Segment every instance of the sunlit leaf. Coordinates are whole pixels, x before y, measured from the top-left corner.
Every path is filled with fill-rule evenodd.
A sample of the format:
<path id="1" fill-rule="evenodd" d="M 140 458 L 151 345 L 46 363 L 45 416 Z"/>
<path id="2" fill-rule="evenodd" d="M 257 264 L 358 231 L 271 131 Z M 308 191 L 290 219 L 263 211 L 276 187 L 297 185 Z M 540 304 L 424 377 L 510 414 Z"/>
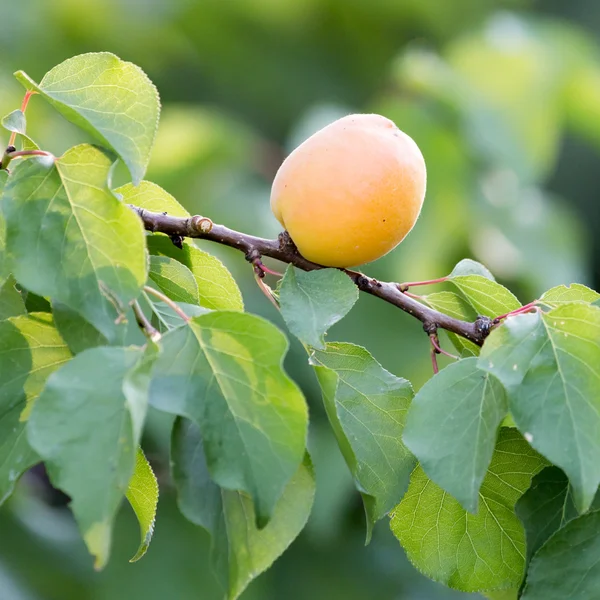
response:
<path id="1" fill-rule="evenodd" d="M 495 279 L 491 272 L 482 264 L 471 259 L 464 259 L 458 262 L 448 277 L 450 279 L 455 279 L 453 278 L 473 275 L 481 276 L 491 281 L 495 281 Z"/>
<path id="2" fill-rule="evenodd" d="M 498 283 L 481 275 L 452 276 L 450 280 L 459 290 L 479 315 L 484 315 L 490 317 L 494 317 L 502 315 L 518 308 L 521 306 L 518 300 L 509 290 Z"/>
<path id="3" fill-rule="evenodd" d="M 106 185 L 113 158 L 94 146 L 80 145 L 68 151 L 61 159 L 49 164 L 46 159 L 31 158 L 16 167 L 4 192 L 3 205 L 7 230 L 7 246 L 12 270 L 18 282 L 40 296 L 48 296 L 78 312 L 110 340 L 116 335 L 120 315 L 124 313 L 129 302 L 137 297 L 146 279 L 147 263 L 143 228 L 138 217 L 111 194 Z"/>
<path id="4" fill-rule="evenodd" d="M 402 437 L 407 411 L 413 395 L 411 384 L 406 380 L 395 376 L 383 368 L 364 348 L 346 343 L 328 343 L 324 352 L 315 350 L 309 360 L 314 367 L 322 389 L 325 408 L 341 450 L 354 478 L 356 486 L 362 495 L 367 519 L 367 541 L 370 537 L 373 525 L 390 511 L 400 499 L 406 488 L 408 478 L 415 464 L 414 458 L 402 442 Z"/>
<path id="5" fill-rule="evenodd" d="M 199 304 L 199 298 L 198 285 L 192 273 L 186 266 L 174 259 L 164 256 L 150 256 L 149 277 L 158 287 L 162 291 L 173 301 L 191 304 Z"/>
<path id="6" fill-rule="evenodd" d="M 138 550 L 130 562 L 135 562 L 144 556 L 150 544 L 154 530 L 155 520 L 159 494 L 158 483 L 156 477 L 141 448 L 137 448 L 134 471 L 127 489 L 126 496 L 136 515 L 140 526 L 141 541 Z"/>
<path id="7" fill-rule="evenodd" d="M 510 411 L 519 429 L 532 445 L 553 463 L 565 471 L 573 487 L 575 503 L 579 511 L 583 512 L 589 508 L 600 482 L 600 341 L 600 308 L 580 303 L 562 305 L 546 313 L 527 314 L 507 319 L 502 326 L 494 330 L 486 341 L 479 359 L 480 368 L 488 371 L 500 379 L 508 391 Z"/>
<path id="8" fill-rule="evenodd" d="M 554 308 L 560 305 L 575 302 L 588 303 L 592 303 L 600 299 L 599 293 L 581 284 L 574 283 L 567 286 L 563 285 L 557 286 L 545 292 L 540 298 L 540 302 L 547 306 Z"/>
<path id="9" fill-rule="evenodd" d="M 279 557 L 302 530 L 309 515 L 315 491 L 314 474 L 308 455 L 284 489 L 280 499 L 274 507 L 272 518 L 264 528 L 257 530 L 254 506 L 251 499 L 246 494 L 221 488 L 212 481 L 207 467 L 203 441 L 198 426 L 193 422 L 183 419 L 177 419 L 173 431 L 171 456 L 174 480 L 177 487 L 179 507 L 186 518 L 207 530 L 212 536 L 212 558 L 215 569 L 226 591 L 226 598 L 234 600 L 240 596 L 250 582 L 269 567 Z"/>
<path id="10" fill-rule="evenodd" d="M 279 299 L 280 303 L 281 313 L 290 331 L 304 343 L 308 345 L 321 350 L 325 348 L 324 335 L 331 326 L 340 320 L 347 314 L 358 299 L 358 288 L 346 274 L 336 269 L 326 269 L 309 272 L 304 272 L 289 265 L 281 282 Z"/>
<path id="11" fill-rule="evenodd" d="M 523 576 L 525 561 L 525 536 L 523 527 L 514 511 L 515 502 L 529 487 L 532 477 L 547 464 L 527 443 L 515 429 L 503 428 L 501 432 L 486 476 L 481 487 L 479 510 L 476 516 L 464 510 L 457 501 L 431 481 L 420 466 L 413 472 L 408 490 L 402 501 L 392 512 L 391 527 L 414 566 L 430 578 L 454 588 L 467 592 L 518 587 Z"/>
<path id="12" fill-rule="evenodd" d="M 15 110 L 2 118 L 1 123 L 2 126 L 9 131 L 22 134 L 26 134 L 26 119 L 24 113 L 20 110 Z"/>
<path id="13" fill-rule="evenodd" d="M 459 501 L 465 510 L 476 513 L 479 500 L 479 490 L 491 460 L 495 445 L 499 426 L 507 412 L 507 400 L 501 383 L 492 375 L 483 373 L 477 366 L 477 358 L 473 357 L 450 364 L 426 383 L 416 395 L 410 407 L 403 435 L 403 442 L 417 458 L 428 477 Z"/>
<path id="14" fill-rule="evenodd" d="M 31 413 L 27 428 L 29 442 L 44 460 L 52 483 L 71 497 L 71 507 L 87 547 L 95 559 L 95 568 L 102 569 L 109 557 L 113 522 L 118 508 L 127 491 L 136 463 L 136 454 L 142 431 L 146 410 L 151 360 L 138 348 L 99 347 L 87 350 L 79 354 L 49 378 Z"/>
<path id="15" fill-rule="evenodd" d="M 248 492 L 253 499 L 259 525 L 265 525 L 290 478 L 296 471 L 304 455 L 307 429 L 307 407 L 299 389 L 281 368 L 288 344 L 284 336 L 275 326 L 259 317 L 235 311 L 211 312 L 191 319 L 187 325 L 166 333 L 161 340 L 162 351 L 155 365 L 151 390 L 151 404 L 160 410 L 189 418 L 201 427 L 209 471 L 214 481 L 223 488 Z"/>
<path id="16" fill-rule="evenodd" d="M 148 164 L 158 125 L 160 103 L 157 90 L 142 70 L 134 64 L 123 61 L 114 55 L 106 52 L 84 54 L 71 58 L 50 70 L 38 85 L 21 70 L 14 75 L 29 90 L 35 90 L 66 118 L 92 135 L 119 155 L 127 166 L 135 184 L 139 183 L 142 179 Z"/>

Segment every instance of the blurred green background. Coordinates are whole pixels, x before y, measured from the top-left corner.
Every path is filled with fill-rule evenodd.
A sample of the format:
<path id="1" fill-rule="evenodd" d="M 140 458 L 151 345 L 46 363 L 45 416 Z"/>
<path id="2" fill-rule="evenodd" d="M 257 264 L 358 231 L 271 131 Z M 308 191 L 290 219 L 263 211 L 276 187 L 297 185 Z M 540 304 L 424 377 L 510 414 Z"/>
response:
<path id="1" fill-rule="evenodd" d="M 483 262 L 526 303 L 552 285 L 576 281 L 600 287 L 600 62 L 599 58 L 600 4 L 594 0 L 173 0 L 4 0 L 0 1 L 0 113 L 5 114 L 19 106 L 23 93 L 11 73 L 21 68 L 38 81 L 49 68 L 78 53 L 107 50 L 140 65 L 157 85 L 164 105 L 159 134 L 148 177 L 164 187 L 191 211 L 253 234 L 275 236 L 280 230 L 269 209 L 269 185 L 285 154 L 316 129 L 349 112 L 378 112 L 392 119 L 418 142 L 428 163 L 428 194 L 418 225 L 398 250 L 364 269 L 377 278 L 403 281 L 446 275 L 460 258 L 471 257 Z M 127 561 L 137 547 L 137 525 L 128 506 L 123 508 L 116 528 L 112 559 L 106 571 L 96 574 L 61 495 L 51 490 L 38 469 L 24 477 L 16 494 L 0 512 L 0 600 L 209 600 L 222 598 L 209 568 L 209 536 L 180 517 L 168 471 L 169 420 L 152 412 L 143 444 L 158 473 L 162 491 L 155 538 L 145 559 L 131 566 Z M 293 341 L 287 367 L 306 392 L 311 412 L 310 445 L 317 471 L 317 496 L 312 516 L 304 533 L 270 571 L 251 584 L 244 599 L 430 600 L 468 597 L 428 581 L 411 567 L 383 521 L 377 526 L 372 544 L 365 548 L 363 508 L 327 425 L 318 389 L 301 347 Z M 330 338 L 364 344 L 386 368 L 420 386 L 430 375 L 428 341 L 417 321 L 372 297 L 363 297 L 348 317 L 331 331 Z M 28 110 L 29 134 L 56 155 L 85 137 L 34 97 Z M 222 257 L 240 283 L 248 310 L 267 316 L 283 327 L 281 318 L 255 287 L 251 270 L 242 257 L 206 243 L 204 247 Z"/>

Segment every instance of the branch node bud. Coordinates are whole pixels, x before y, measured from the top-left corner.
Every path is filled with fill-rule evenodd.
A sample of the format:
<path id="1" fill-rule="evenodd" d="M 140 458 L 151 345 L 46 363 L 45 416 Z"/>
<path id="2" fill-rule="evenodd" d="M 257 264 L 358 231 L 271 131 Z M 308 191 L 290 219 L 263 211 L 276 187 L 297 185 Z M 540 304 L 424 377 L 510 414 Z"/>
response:
<path id="1" fill-rule="evenodd" d="M 199 215 L 195 215 L 191 220 L 191 225 L 194 230 L 203 233 L 208 233 L 212 230 L 213 224 L 212 220 L 208 218 Z"/>
<path id="2" fill-rule="evenodd" d="M 479 315 L 475 322 L 475 327 L 478 333 L 485 339 L 489 334 L 494 324 L 494 320 L 486 316 Z"/>

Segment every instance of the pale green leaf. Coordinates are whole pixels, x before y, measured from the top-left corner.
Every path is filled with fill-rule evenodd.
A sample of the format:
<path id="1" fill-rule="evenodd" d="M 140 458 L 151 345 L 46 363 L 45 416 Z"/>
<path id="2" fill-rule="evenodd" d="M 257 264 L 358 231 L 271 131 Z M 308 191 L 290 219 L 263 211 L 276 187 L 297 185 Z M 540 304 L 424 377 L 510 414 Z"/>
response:
<path id="1" fill-rule="evenodd" d="M 512 588 L 510 589 L 501 590 L 493 591 L 489 591 L 483 592 L 483 596 L 489 600 L 518 600 L 519 588 Z"/>
<path id="2" fill-rule="evenodd" d="M 127 491 L 136 463 L 136 455 L 146 412 L 150 369 L 152 361 L 138 348 L 99 347 L 87 350 L 79 354 L 49 378 L 31 413 L 27 428 L 29 442 L 45 462 L 52 483 L 71 497 L 71 507 L 87 547 L 95 559 L 95 566 L 98 570 L 106 564 L 110 550 L 113 521 L 120 504 Z"/>
<path id="3" fill-rule="evenodd" d="M 161 333 L 185 325 L 184 319 L 168 305 L 163 302 L 156 297 L 150 294 L 144 293 L 144 297 L 153 315 L 153 324 Z M 193 317 L 208 313 L 210 310 L 200 306 L 180 302 L 176 302 L 177 306 L 189 317 Z"/>
<path id="4" fill-rule="evenodd" d="M 572 520 L 550 538 L 532 558 L 528 572 L 522 600 L 597 600 L 600 587 L 600 510 L 596 510 Z"/>
<path id="5" fill-rule="evenodd" d="M 22 295 L 16 288 L 14 279 L 11 275 L 7 280 L 0 288 L 0 321 L 8 318 L 26 314 L 26 310 Z"/>
<path id="6" fill-rule="evenodd" d="M 138 185 L 134 186 L 133 184 L 129 183 L 115 190 L 116 193 L 122 196 L 124 202 L 152 212 L 165 213 L 171 216 L 184 217 L 189 217 L 190 213 L 170 194 L 153 182 L 147 181 L 143 181 Z"/>
<path id="7" fill-rule="evenodd" d="M 476 514 L 479 500 L 479 490 L 491 460 L 499 427 L 507 412 L 507 400 L 501 383 L 492 375 L 483 373 L 477 366 L 477 358 L 473 357 L 450 364 L 426 383 L 416 395 L 410 407 L 402 439 L 408 448 L 417 458 L 428 477 L 459 501 L 463 508 Z"/>
<path id="8" fill-rule="evenodd" d="M 199 296 L 198 285 L 192 273 L 186 266 L 174 259 L 164 256 L 150 256 L 149 277 L 163 293 L 172 300 L 179 302 L 190 304 L 199 304 L 200 301 Z"/>
<path id="9" fill-rule="evenodd" d="M 25 433 L 25 423 L 29 412 L 50 374 L 71 358 L 71 354 L 53 325 L 51 314 L 43 313 L 12 317 L 0 322 L 0 504 L 12 493 L 17 479 L 22 473 L 39 460 L 37 454 L 28 443 Z"/>
<path id="10" fill-rule="evenodd" d="M 576 302 L 587 303 L 592 303 L 600 299 L 599 293 L 581 284 L 573 283 L 568 286 L 562 285 L 552 288 L 544 293 L 540 298 L 540 302 L 549 307 L 554 308 L 563 304 Z"/>
<path id="11" fill-rule="evenodd" d="M 1 119 L 1 125 L 9 131 L 22 134 L 26 134 L 26 119 L 24 113 L 20 110 L 16 109 Z"/>
<path id="12" fill-rule="evenodd" d="M 129 562 L 135 562 L 144 556 L 150 544 L 154 529 L 159 493 L 158 483 L 155 475 L 141 448 L 137 449 L 135 468 L 127 489 L 126 496 L 136 515 L 140 526 L 141 542 L 136 554 Z"/>
<path id="13" fill-rule="evenodd" d="M 315 491 L 314 475 L 308 454 L 286 486 L 274 509 L 272 518 L 264 528 L 257 530 L 254 506 L 251 499 L 246 494 L 221 488 L 212 481 L 207 467 L 203 441 L 198 426 L 190 421 L 178 418 L 173 429 L 171 458 L 174 478 L 178 493 L 179 507 L 186 518 L 207 530 L 212 536 L 212 558 L 215 569 L 224 586 L 228 600 L 236 600 L 253 579 L 269 568 L 293 541 L 303 528 L 310 513 Z"/>
<path id="14" fill-rule="evenodd" d="M 481 275 L 476 275 L 454 276 L 449 279 L 458 289 L 478 314 L 490 317 L 494 317 L 502 315 L 520 307 L 521 305 L 516 297 L 506 288 L 496 282 Z"/>
<path id="15" fill-rule="evenodd" d="M 358 298 L 358 288 L 346 274 L 337 269 L 325 269 L 309 272 L 304 272 L 290 265 L 281 281 L 279 298 L 281 313 L 290 331 L 305 344 L 321 350 L 325 348 L 324 335 L 331 326 L 343 318 L 351 309 Z"/>
<path id="16" fill-rule="evenodd" d="M 357 486 L 362 495 L 367 519 L 367 539 L 369 541 L 373 525 L 390 511 L 400 499 L 406 488 L 408 478 L 415 464 L 414 458 L 401 441 L 407 412 L 414 393 L 409 382 L 388 372 L 363 348 L 347 343 L 328 343 L 325 351 L 314 351 L 309 360 L 314 367 L 322 389 L 325 408 L 339 445 Z"/>
<path id="17" fill-rule="evenodd" d="M 151 403 L 160 410 L 189 418 L 199 425 L 204 438 L 209 471 L 216 484 L 226 489 L 246 491 L 252 496 L 260 526 L 267 522 L 285 486 L 296 471 L 304 455 L 308 419 L 306 403 L 299 389 L 283 370 L 282 362 L 288 347 L 286 338 L 275 326 L 259 317 L 235 311 L 211 312 L 191 319 L 187 325 L 166 333 L 161 340 L 162 352 L 155 365 L 151 390 Z"/>
<path id="18" fill-rule="evenodd" d="M 600 482 L 600 348 L 600 308 L 580 303 L 572 303 L 559 306 L 547 313 L 527 314 L 507 319 L 503 325 L 492 332 L 486 341 L 479 359 L 480 368 L 490 372 L 500 379 L 508 391 L 510 411 L 519 429 L 534 447 L 567 474 L 573 487 L 575 503 L 581 513 L 589 508 Z"/>
<path id="19" fill-rule="evenodd" d="M 491 281 L 495 281 L 494 276 L 486 267 L 480 263 L 471 259 L 463 259 L 456 265 L 448 277 L 451 280 L 458 277 L 473 275 L 481 276 Z"/>
<path id="20" fill-rule="evenodd" d="M 481 487 L 479 512 L 475 515 L 464 510 L 457 501 L 431 481 L 420 466 L 413 472 L 408 490 L 400 504 L 393 510 L 390 526 L 415 567 L 432 579 L 459 590 L 470 592 L 518 587 L 523 576 L 525 563 L 525 537 L 523 527 L 514 511 L 514 504 L 528 488 L 533 476 L 547 464 L 527 443 L 515 429 L 503 428 L 501 432 L 486 476 Z"/>
<path id="21" fill-rule="evenodd" d="M 147 263 L 143 228 L 140 219 L 108 191 L 107 184 L 112 158 L 94 146 L 82 145 L 71 149 L 53 165 L 34 157 L 16 167 L 4 192 L 3 202 L 7 231 L 7 248 L 13 272 L 18 282 L 40 296 L 47 296 L 78 312 L 111 341 L 116 334 L 119 319 L 130 302 L 137 297 L 147 278 Z"/>
<path id="22" fill-rule="evenodd" d="M 442 291 L 423 296 L 423 300 L 430 306 L 435 309 L 456 319 L 467 321 L 475 321 L 478 315 L 471 305 L 461 295 L 448 291 Z M 464 356 L 478 356 L 480 352 L 479 346 L 462 337 L 450 332 L 447 332 L 448 337 L 457 350 Z"/>
<path id="23" fill-rule="evenodd" d="M 14 75 L 26 89 L 36 91 L 66 118 L 95 137 L 103 144 L 114 150 L 127 166 L 135 184 L 139 183 L 142 179 L 148 164 L 158 125 L 160 102 L 156 88 L 140 68 L 107 52 L 82 54 L 69 59 L 50 70 L 38 85 L 21 70 Z"/>

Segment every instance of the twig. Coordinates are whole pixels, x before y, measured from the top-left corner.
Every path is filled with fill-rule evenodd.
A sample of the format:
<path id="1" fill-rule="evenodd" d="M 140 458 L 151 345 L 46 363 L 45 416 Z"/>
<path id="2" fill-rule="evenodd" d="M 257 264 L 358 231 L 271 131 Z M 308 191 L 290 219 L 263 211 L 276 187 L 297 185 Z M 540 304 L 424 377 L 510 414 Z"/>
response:
<path id="1" fill-rule="evenodd" d="M 166 304 L 183 319 L 187 322 L 189 322 L 190 318 L 176 303 L 161 292 L 149 286 L 144 286 L 143 289 L 147 294 L 153 295 L 159 299 Z"/>
<path id="2" fill-rule="evenodd" d="M 137 322 L 143 332 L 148 338 L 154 342 L 160 341 L 161 336 L 160 332 L 152 325 L 146 316 L 143 312 L 137 300 L 133 302 L 132 307 Z"/>
<path id="3" fill-rule="evenodd" d="M 294 266 L 305 271 L 325 268 L 302 257 L 286 233 L 282 234 L 275 240 L 266 239 L 239 232 L 222 225 L 213 223 L 210 219 L 196 215 L 192 217 L 177 217 L 148 211 L 133 205 L 128 205 L 139 215 L 148 231 L 178 236 L 205 239 L 234 248 L 244 253 L 249 263 L 263 255 Z M 395 282 L 381 282 L 356 271 L 343 269 L 361 291 L 380 298 L 410 314 L 422 322 L 425 328 L 432 327 L 447 330 L 463 337 L 481 346 L 491 329 L 491 318 L 479 316 L 474 322 L 461 321 L 430 308 L 403 293 Z"/>

